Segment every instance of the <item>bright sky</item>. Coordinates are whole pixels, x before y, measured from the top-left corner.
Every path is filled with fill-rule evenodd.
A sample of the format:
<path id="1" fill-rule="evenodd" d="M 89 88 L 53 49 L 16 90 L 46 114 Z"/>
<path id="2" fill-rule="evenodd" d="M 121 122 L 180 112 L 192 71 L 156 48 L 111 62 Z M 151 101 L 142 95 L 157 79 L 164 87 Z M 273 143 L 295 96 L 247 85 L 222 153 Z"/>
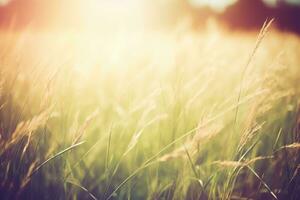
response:
<path id="1" fill-rule="evenodd" d="M 218 10 L 222 10 L 227 6 L 235 2 L 237 0 L 189 0 L 192 5 L 197 6 L 209 6 L 213 8 Z"/>
<path id="2" fill-rule="evenodd" d="M 213 8 L 221 11 L 229 5 L 232 4 L 238 0 L 185 0 L 188 1 L 193 5 L 196 6 L 209 6 Z M 125 5 L 121 5 L 125 3 L 127 4 L 131 4 L 132 2 L 136 2 L 134 3 L 138 2 L 134 0 L 114 0 L 106 1 L 96 0 L 93 2 L 99 2 L 97 3 L 98 5 L 100 1 L 103 5 L 103 2 L 109 2 L 115 5 L 116 5 L 120 4 L 122 8 Z M 271 5 L 273 5 L 279 0 L 262 0 L 265 2 Z M 0 7 L 2 4 L 2 6 L 7 4 L 11 1 L 14 1 L 12 0 L 0 0 Z M 291 3 L 300 4 L 300 0 L 286 0 L 286 1 Z M 91 2 L 91 1 L 92 0 L 88 1 Z"/>
<path id="3" fill-rule="evenodd" d="M 236 2 L 238 0 L 189 0 L 192 5 L 197 6 L 208 6 L 220 11 L 224 10 L 226 7 Z M 262 0 L 265 2 L 271 5 L 273 5 L 275 4 L 277 0 Z M 300 1 L 298 0 L 289 0 L 292 1 Z"/>

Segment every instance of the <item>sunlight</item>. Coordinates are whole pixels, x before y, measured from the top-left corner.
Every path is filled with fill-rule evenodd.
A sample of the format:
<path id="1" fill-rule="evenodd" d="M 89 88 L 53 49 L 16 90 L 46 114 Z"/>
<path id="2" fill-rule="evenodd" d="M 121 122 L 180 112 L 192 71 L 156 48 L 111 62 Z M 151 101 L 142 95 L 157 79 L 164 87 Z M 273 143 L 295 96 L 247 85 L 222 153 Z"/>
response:
<path id="1" fill-rule="evenodd" d="M 141 21 L 145 18 L 144 1 L 132 0 L 122 0 L 124 1 L 116 0 L 109 1 L 99 0 L 76 0 L 74 4 L 72 1 L 72 4 L 68 3 L 68 11 L 62 10 L 60 15 L 56 18 L 63 19 L 67 15 L 71 16 L 75 24 L 77 24 L 77 28 L 79 26 L 89 29 L 96 30 L 94 29 L 100 30 L 113 29 L 125 27 L 137 26 L 142 24 Z"/>
<path id="2" fill-rule="evenodd" d="M 0 0 L 0 6 L 8 5 L 7 4 L 11 1 L 9 0 Z"/>
<path id="3" fill-rule="evenodd" d="M 219 11 L 221 11 L 227 7 L 225 6 L 227 6 L 234 3 L 237 0 L 190 0 L 191 4 L 195 6 L 208 6 Z"/>

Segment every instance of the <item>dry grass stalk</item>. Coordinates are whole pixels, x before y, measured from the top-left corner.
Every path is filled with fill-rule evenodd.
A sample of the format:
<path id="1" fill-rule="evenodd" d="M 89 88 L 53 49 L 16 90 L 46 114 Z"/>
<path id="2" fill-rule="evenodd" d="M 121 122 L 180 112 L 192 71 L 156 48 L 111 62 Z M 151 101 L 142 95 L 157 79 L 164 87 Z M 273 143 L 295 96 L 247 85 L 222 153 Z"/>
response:
<path id="1" fill-rule="evenodd" d="M 242 92 L 244 85 L 244 79 L 246 75 L 246 73 L 251 63 L 251 62 L 255 55 L 263 39 L 266 35 L 270 27 L 274 20 L 275 19 L 271 19 L 269 22 L 266 20 L 263 25 L 261 29 L 257 39 L 254 47 L 251 54 L 250 55 L 242 72 L 241 77 L 241 81 L 238 94 L 237 104 L 238 105 L 242 96 Z M 234 122 L 236 125 L 238 115 L 239 107 L 237 106 L 236 109 Z"/>
<path id="2" fill-rule="evenodd" d="M 5 103 L 1 105 L 0 105 L 0 112 L 4 108 L 5 105 Z M 1 98 L 1 96 L 0 97 Z M 1 94 L 0 94 L 1 95 Z"/>
<path id="3" fill-rule="evenodd" d="M 211 164 L 215 164 L 218 165 L 222 167 L 242 167 L 247 165 L 243 162 L 235 161 L 228 161 L 224 160 L 226 161 L 215 161 Z"/>
<path id="4" fill-rule="evenodd" d="M 78 183 L 75 182 L 70 180 L 67 180 L 66 183 L 68 183 L 77 187 L 81 189 L 87 193 L 91 198 L 91 199 L 96 200 L 98 200 L 89 190 Z"/>
<path id="5" fill-rule="evenodd" d="M 3 187 L 4 187 L 5 183 L 7 183 L 7 181 L 9 177 L 9 175 L 8 175 L 12 165 L 11 162 L 12 161 L 8 161 L 4 170 L 3 170 L 5 175 L 3 179 L 1 180 L 0 181 L 0 186 Z"/>
<path id="6" fill-rule="evenodd" d="M 185 152 L 184 146 L 182 146 L 174 150 L 170 153 L 164 155 L 159 158 L 158 161 L 163 162 L 168 161 L 172 159 L 175 159 L 180 157 L 184 157 L 186 150 Z"/>
<path id="7" fill-rule="evenodd" d="M 195 153 L 198 148 L 199 144 L 208 141 L 222 130 L 223 126 L 223 124 L 212 124 L 214 125 L 203 127 L 204 128 L 199 128 L 196 134 L 191 138 L 187 139 L 187 142 L 186 140 L 185 144 L 174 150 L 170 153 L 168 153 L 160 157 L 158 160 L 162 162 L 166 161 L 180 157 L 185 157 L 186 153 L 186 149 L 187 150 L 193 154 L 194 153 Z M 201 127 L 201 124 L 199 124 L 199 127 Z"/>
<path id="8" fill-rule="evenodd" d="M 299 163 L 294 171 L 293 175 L 289 182 L 290 184 L 297 176 L 298 175 L 300 174 L 300 165 Z"/>
<path id="9" fill-rule="evenodd" d="M 99 109 L 97 109 L 87 117 L 83 123 L 75 132 L 73 136 L 72 145 L 76 144 L 82 137 L 83 136 L 85 132 L 88 127 L 97 116 L 99 113 Z"/>
<path id="10" fill-rule="evenodd" d="M 243 131 L 242 132 L 243 134 L 240 140 L 238 147 L 238 152 L 241 151 L 244 146 L 255 136 L 259 129 L 261 129 L 264 123 L 260 124 L 257 124 L 255 120 L 257 116 L 257 115 L 261 114 L 257 111 L 262 107 L 262 103 L 268 93 L 267 92 L 264 96 L 258 97 L 257 101 L 252 105 L 249 113 L 245 122 L 245 127 Z M 268 103 L 267 105 L 269 105 Z"/>
<path id="11" fill-rule="evenodd" d="M 42 100 L 40 106 L 40 110 L 42 110 L 50 106 L 51 104 L 51 97 L 55 95 L 53 95 L 54 93 L 54 88 L 52 86 L 54 83 L 56 77 L 59 71 L 58 69 L 56 70 L 51 74 L 46 82 L 46 85 L 44 90 L 45 92 L 42 98 Z"/>
<path id="12" fill-rule="evenodd" d="M 278 150 L 285 149 L 300 149 L 300 143 L 294 143 L 284 146 L 280 147 L 280 149 Z"/>
<path id="13" fill-rule="evenodd" d="M 241 138 L 238 146 L 238 151 L 241 151 L 244 146 L 255 136 L 258 131 L 262 128 L 263 124 L 255 124 L 254 126 L 247 128 L 244 132 L 244 133 Z"/>
<path id="14" fill-rule="evenodd" d="M 259 156 L 254 158 L 253 158 L 249 160 L 241 161 L 226 161 L 228 160 L 222 161 L 215 161 L 211 164 L 216 164 L 223 167 L 242 167 L 249 166 L 249 165 L 258 161 L 269 159 L 273 159 L 275 157 L 271 156 Z"/>
<path id="15" fill-rule="evenodd" d="M 258 161 L 270 159 L 273 159 L 275 157 L 273 156 L 259 156 L 257 157 L 256 157 L 246 161 L 245 162 L 246 165 L 249 165 Z"/>
<path id="16" fill-rule="evenodd" d="M 30 132 L 27 137 L 27 141 L 22 151 L 21 158 L 22 159 L 25 154 L 25 153 L 27 150 L 29 146 L 31 140 L 32 132 Z"/>
<path id="17" fill-rule="evenodd" d="M 7 141 L 1 141 L 0 145 L 2 148 L 2 152 L 6 151 L 8 148 L 14 144 L 18 143 L 23 137 L 27 137 L 30 139 L 33 133 L 40 127 L 46 124 L 46 123 L 51 116 L 52 108 L 51 106 L 50 108 L 49 108 L 38 115 L 34 117 L 30 120 L 20 122 L 17 126 L 15 130 L 11 135 L 10 139 Z M 25 152 L 28 146 L 26 143 L 24 151 L 22 152 Z"/>
<path id="18" fill-rule="evenodd" d="M 21 189 L 25 187 L 28 183 L 29 182 L 31 177 L 30 176 L 36 167 L 37 165 L 37 161 L 34 161 L 30 166 L 26 174 L 24 179 L 22 180 L 21 185 Z"/>
<path id="19" fill-rule="evenodd" d="M 123 155 L 124 156 L 128 154 L 135 146 L 138 142 L 139 139 L 143 132 L 145 128 L 156 122 L 160 121 L 167 118 L 167 115 L 165 114 L 161 114 L 163 115 L 159 115 L 155 117 L 155 118 L 151 120 L 147 123 L 145 123 L 145 124 L 140 130 L 135 133 L 134 134 L 131 139 L 127 148 Z"/>

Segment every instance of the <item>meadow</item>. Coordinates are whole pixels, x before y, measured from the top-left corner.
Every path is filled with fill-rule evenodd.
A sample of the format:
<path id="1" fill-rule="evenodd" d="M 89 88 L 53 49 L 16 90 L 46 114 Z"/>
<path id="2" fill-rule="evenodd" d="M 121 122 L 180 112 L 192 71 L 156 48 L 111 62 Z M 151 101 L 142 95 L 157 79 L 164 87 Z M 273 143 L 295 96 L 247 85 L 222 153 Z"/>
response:
<path id="1" fill-rule="evenodd" d="M 243 32 L 225 31 L 212 27 L 202 32 L 193 30 L 186 24 L 182 24 L 171 30 L 136 32 L 121 30 L 113 34 L 109 33 L 40 32 L 25 30 L 20 32 L 2 31 L 0 37 L 0 199 L 189 199 L 300 199 L 300 129 L 300 58 L 300 40 L 297 35 L 277 31 L 266 24 L 261 31 Z"/>

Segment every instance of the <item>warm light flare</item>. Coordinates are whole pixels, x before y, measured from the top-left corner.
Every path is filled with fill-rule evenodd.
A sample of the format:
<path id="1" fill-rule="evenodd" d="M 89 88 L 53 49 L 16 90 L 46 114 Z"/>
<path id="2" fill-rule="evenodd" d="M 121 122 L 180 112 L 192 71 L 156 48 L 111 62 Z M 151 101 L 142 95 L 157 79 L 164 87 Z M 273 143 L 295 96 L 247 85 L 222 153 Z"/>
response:
<path id="1" fill-rule="evenodd" d="M 197 7 L 200 6 L 208 6 L 214 9 L 221 11 L 227 7 L 225 6 L 227 6 L 234 3 L 235 2 L 237 1 L 235 0 L 188 0 L 192 3 L 191 4 Z"/>
<path id="2" fill-rule="evenodd" d="M 11 0 L 0 0 L 0 6 L 3 6 L 8 4 Z"/>
<path id="3" fill-rule="evenodd" d="M 61 9 L 58 15 L 55 17 L 57 22 L 68 21 L 67 24 L 71 22 L 73 26 L 78 27 L 78 29 L 82 28 L 92 30 L 112 30 L 124 27 L 128 28 L 142 26 L 145 20 L 146 16 L 146 11 L 144 5 L 144 1 L 132 0 L 122 0 L 124 1 L 116 0 L 109 1 L 99 0 L 76 0 L 71 3 L 66 3 L 66 5 L 60 7 L 69 9 Z M 67 17 L 70 19 L 63 20 Z"/>

